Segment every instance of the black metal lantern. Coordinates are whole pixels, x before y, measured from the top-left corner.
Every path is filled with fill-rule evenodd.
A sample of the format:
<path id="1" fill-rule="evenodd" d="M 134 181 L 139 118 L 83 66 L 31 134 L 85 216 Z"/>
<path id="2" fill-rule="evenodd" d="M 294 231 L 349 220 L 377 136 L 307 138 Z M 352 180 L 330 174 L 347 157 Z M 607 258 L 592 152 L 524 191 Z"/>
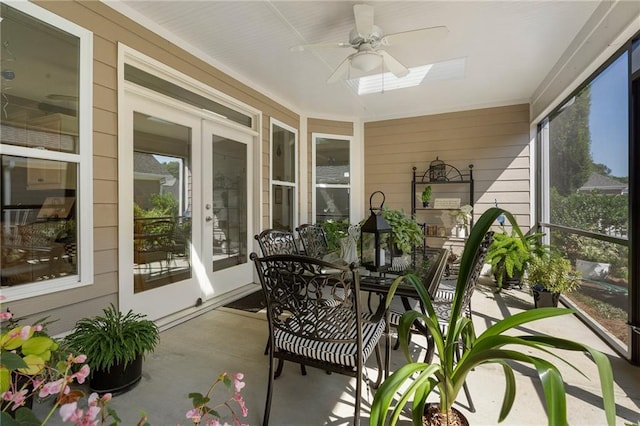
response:
<path id="1" fill-rule="evenodd" d="M 371 215 L 361 227 L 360 248 L 362 259 L 362 266 L 371 271 L 385 271 L 390 268 L 392 260 L 391 255 L 385 255 L 385 248 L 391 249 L 391 243 L 392 229 L 389 223 L 385 219 L 382 214 L 385 198 L 383 191 L 374 191 L 370 197 L 370 209 Z M 383 198 L 380 207 L 375 209 L 372 206 L 372 199 L 377 192 L 381 194 Z"/>
<path id="2" fill-rule="evenodd" d="M 446 166 L 444 162 L 438 158 L 430 163 L 429 172 L 429 181 L 443 181 L 447 180 L 446 175 Z"/>

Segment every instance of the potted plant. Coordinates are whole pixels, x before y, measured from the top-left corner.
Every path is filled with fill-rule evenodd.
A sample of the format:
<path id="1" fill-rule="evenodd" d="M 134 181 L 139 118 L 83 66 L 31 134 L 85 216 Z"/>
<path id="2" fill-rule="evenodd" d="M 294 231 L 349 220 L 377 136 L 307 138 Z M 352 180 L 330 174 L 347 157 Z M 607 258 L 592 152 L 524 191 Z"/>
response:
<path id="1" fill-rule="evenodd" d="M 429 207 L 429 203 L 431 198 L 432 193 L 432 189 L 430 185 L 428 185 L 424 187 L 424 188 L 421 195 L 421 198 L 424 209 L 425 208 Z"/>
<path id="2" fill-rule="evenodd" d="M 120 313 L 113 304 L 103 310 L 105 315 L 80 319 L 71 333 L 64 339 L 72 351 L 85 354 L 92 371 L 89 382 L 91 390 L 101 393 L 108 392 L 114 393 L 124 391 L 129 389 L 140 381 L 142 373 L 142 361 L 145 354 L 154 350 L 159 341 L 159 331 L 154 322 L 144 319 L 145 315 L 132 313 L 131 309 L 127 314 Z"/>
<path id="3" fill-rule="evenodd" d="M 549 354 L 551 348 L 584 352 L 598 366 L 607 424 L 614 425 L 616 420 L 611 364 L 604 354 L 583 344 L 544 334 L 522 335 L 513 334 L 532 321 L 573 313 L 571 309 L 544 308 L 522 312 L 503 319 L 488 328 L 477 337 L 475 333 L 472 321 L 462 313 L 464 287 L 468 278 L 472 272 L 475 256 L 486 233 L 500 213 L 504 213 L 516 229 L 517 225 L 509 212 L 496 208 L 490 208 L 479 219 L 472 231 L 462 256 L 455 294 L 446 331 L 442 332 L 437 315 L 427 291 L 416 275 L 409 275 L 395 279 L 386 301 L 388 306 L 395 291 L 403 280 L 415 286 L 425 309 L 425 313 L 410 310 L 403 314 L 398 327 L 399 341 L 407 363 L 388 377 L 376 391 L 371 410 L 370 425 L 385 425 L 388 416 L 392 425 L 396 424 L 402 410 L 408 401 L 412 401 L 412 419 L 414 425 L 424 425 L 423 420 L 428 398 L 436 388 L 439 398 L 438 409 L 443 417 L 452 416 L 452 407 L 469 373 L 482 364 L 497 363 L 502 367 L 506 381 L 506 389 L 498 421 L 504 420 L 512 408 L 516 393 L 514 372 L 510 362 L 532 364 L 540 377 L 547 404 L 548 425 L 567 424 L 566 413 L 566 393 L 563 378 L 557 367 L 550 361 L 531 353 L 532 347 Z M 421 320 L 428 329 L 438 352 L 437 363 L 414 362 L 411 357 L 408 338 L 411 326 L 417 320 Z M 389 413 L 393 400 L 398 394 L 399 398 L 393 410 Z"/>
<path id="4" fill-rule="evenodd" d="M 536 256 L 544 256 L 546 249 L 540 242 L 540 238 L 545 234 L 541 233 L 533 233 L 524 235 L 518 226 L 513 228 L 511 235 L 505 232 L 503 227 L 503 233 L 494 233 L 494 241 L 487 251 L 486 262 L 491 265 L 493 274 L 497 284 L 498 290 L 501 290 L 504 284 L 521 286 L 521 278 L 527 269 L 532 258 Z"/>
<path id="5" fill-rule="evenodd" d="M 462 206 L 456 211 L 452 212 L 452 216 L 454 216 L 456 223 L 456 236 L 459 238 L 466 238 L 469 223 L 470 223 L 472 216 L 473 207 L 468 204 Z"/>
<path id="6" fill-rule="evenodd" d="M 412 252 L 414 248 L 422 245 L 424 240 L 424 235 L 423 231 L 414 218 L 406 215 L 403 210 L 395 210 L 383 208 L 382 215 L 392 228 L 392 241 L 396 246 L 397 249 L 403 253 L 407 254 Z"/>
<path id="7" fill-rule="evenodd" d="M 570 260 L 564 258 L 560 253 L 554 250 L 543 256 L 536 256 L 532 259 L 528 268 L 527 276 L 529 284 L 533 293 L 535 307 L 557 307 L 560 294 L 575 290 L 580 284 L 580 274 L 573 270 Z"/>

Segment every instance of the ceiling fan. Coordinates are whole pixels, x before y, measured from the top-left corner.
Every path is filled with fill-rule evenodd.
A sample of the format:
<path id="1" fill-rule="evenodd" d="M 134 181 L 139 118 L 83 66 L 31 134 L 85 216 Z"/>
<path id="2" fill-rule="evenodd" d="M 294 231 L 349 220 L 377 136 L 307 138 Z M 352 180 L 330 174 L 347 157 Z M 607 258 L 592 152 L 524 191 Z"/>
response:
<path id="1" fill-rule="evenodd" d="M 390 72 L 399 78 L 406 76 L 409 72 L 408 68 L 381 48 L 406 43 L 423 41 L 426 37 L 433 38 L 441 37 L 447 34 L 448 30 L 446 26 L 439 26 L 417 29 L 396 33 L 384 35 L 381 29 L 374 24 L 374 9 L 371 5 L 360 4 L 354 6 L 355 28 L 349 33 L 349 42 L 328 43 L 301 45 L 293 47 L 291 51 L 303 51 L 308 49 L 337 47 L 342 48 L 352 48 L 357 51 L 347 57 L 335 70 L 327 81 L 331 83 L 339 80 L 348 73 L 351 67 L 364 72 L 368 72 L 382 65 L 386 66 Z"/>

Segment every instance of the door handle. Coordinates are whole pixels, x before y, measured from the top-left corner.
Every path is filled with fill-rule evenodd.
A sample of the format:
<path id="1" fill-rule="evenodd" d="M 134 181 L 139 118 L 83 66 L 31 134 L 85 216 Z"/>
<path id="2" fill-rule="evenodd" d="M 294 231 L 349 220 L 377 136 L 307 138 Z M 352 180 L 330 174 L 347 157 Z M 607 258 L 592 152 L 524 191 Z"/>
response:
<path id="1" fill-rule="evenodd" d="M 205 218 L 206 222 L 211 222 L 213 219 L 214 218 L 210 216 L 206 216 Z"/>

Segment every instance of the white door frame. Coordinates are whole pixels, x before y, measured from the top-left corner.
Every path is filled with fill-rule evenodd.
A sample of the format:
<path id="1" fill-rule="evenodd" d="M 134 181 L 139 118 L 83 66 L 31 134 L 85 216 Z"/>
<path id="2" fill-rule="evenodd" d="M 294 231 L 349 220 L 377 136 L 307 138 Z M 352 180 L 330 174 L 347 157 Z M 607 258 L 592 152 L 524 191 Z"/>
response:
<path id="1" fill-rule="evenodd" d="M 201 158 L 201 145 L 203 119 L 227 129 L 237 131 L 252 139 L 247 160 L 255 165 L 249 186 L 252 190 L 252 209 L 248 211 L 248 227 L 254 230 L 260 229 L 262 216 L 262 190 L 261 143 L 262 115 L 260 111 L 206 85 L 124 45 L 119 43 L 118 85 L 119 137 L 119 173 L 118 177 L 119 191 L 119 229 L 118 242 L 119 252 L 118 267 L 119 283 L 118 298 L 121 309 L 127 309 L 127 305 L 141 312 L 152 309 L 148 315 L 150 319 L 164 318 L 160 323 L 177 321 L 200 310 L 215 308 L 231 299 L 256 289 L 253 285 L 243 285 L 232 289 L 226 286 L 221 291 L 211 291 L 210 283 L 198 276 L 198 271 L 194 268 L 191 279 L 199 281 L 199 293 L 202 303 L 193 300 L 191 306 L 187 308 L 176 306 L 169 310 L 156 309 L 145 305 L 160 305 L 159 303 L 133 304 L 129 300 L 133 294 L 132 260 L 133 240 L 132 184 L 133 120 L 130 97 L 137 96 L 175 109 L 200 121 L 200 140 L 193 143 L 193 167 L 201 168 L 202 163 L 194 160 Z M 184 103 L 124 80 L 124 63 L 132 65 L 252 117 L 252 124 L 251 128 L 240 125 L 207 110 Z M 196 249 L 201 257 L 203 244 L 202 239 L 203 231 L 199 220 L 195 220 L 193 230 L 192 259 L 196 260 Z M 202 178 L 193 179 L 193 211 L 203 212 L 201 201 L 203 192 Z M 248 252 L 256 251 L 256 243 L 251 239 Z M 171 119 L 178 116 L 171 116 L 167 121 L 177 121 Z M 198 169 L 198 176 L 202 177 L 202 172 Z"/>

